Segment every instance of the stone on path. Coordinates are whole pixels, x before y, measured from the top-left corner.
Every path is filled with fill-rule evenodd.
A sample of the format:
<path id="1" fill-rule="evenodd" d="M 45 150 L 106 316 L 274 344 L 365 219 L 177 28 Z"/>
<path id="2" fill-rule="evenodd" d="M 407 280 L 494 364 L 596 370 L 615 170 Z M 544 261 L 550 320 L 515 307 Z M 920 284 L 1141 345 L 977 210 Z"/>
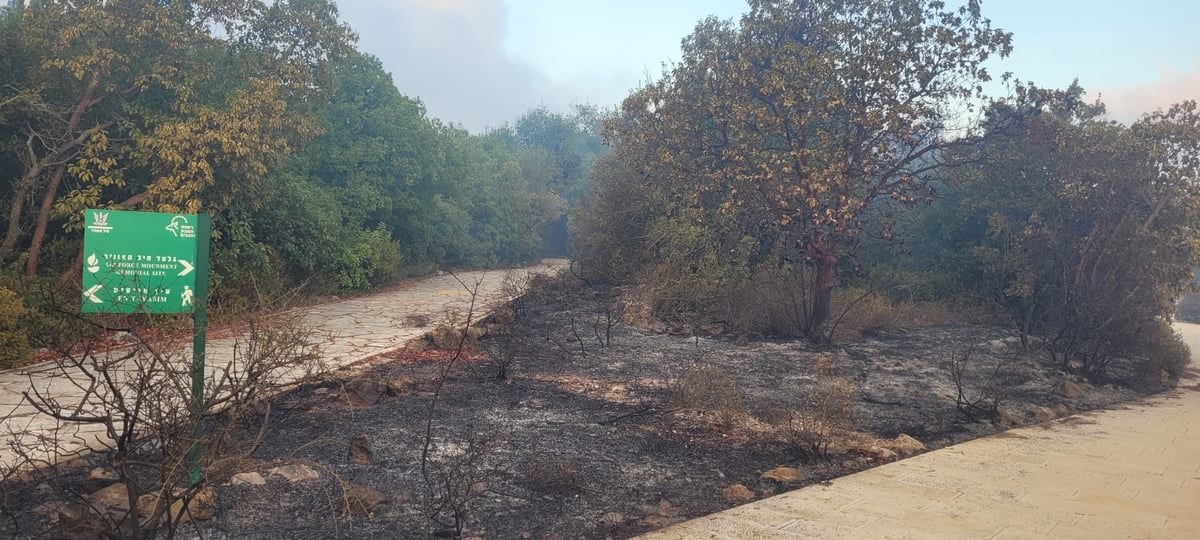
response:
<path id="1" fill-rule="evenodd" d="M 659 503 L 649 509 L 648 513 L 652 513 L 664 517 L 674 517 L 680 514 L 680 508 L 674 505 L 669 501 L 665 499 L 661 499 Z"/>
<path id="2" fill-rule="evenodd" d="M 880 446 L 872 446 L 869 450 L 874 456 L 881 461 L 888 462 L 897 460 L 899 456 L 896 452 L 888 448 Z"/>
<path id="3" fill-rule="evenodd" d="M 98 510 L 105 513 L 114 512 L 127 512 L 129 509 L 129 495 L 125 485 L 119 483 L 110 485 L 91 494 L 84 497 L 88 502 Z"/>
<path id="4" fill-rule="evenodd" d="M 1064 378 L 1056 385 L 1055 390 L 1059 394 L 1069 399 L 1075 399 L 1081 397 L 1084 393 L 1083 387 L 1073 381 Z"/>
<path id="5" fill-rule="evenodd" d="M 401 397 L 406 396 L 412 393 L 412 381 L 403 376 L 393 376 L 386 383 L 386 395 L 393 397 Z"/>
<path id="6" fill-rule="evenodd" d="M 192 521 L 205 521 L 214 518 L 217 511 L 216 494 L 214 489 L 210 486 L 206 486 L 193 494 L 187 502 L 186 510 L 184 498 L 178 498 L 173 500 L 167 514 L 162 516 L 163 520 L 170 519 L 180 524 Z M 138 500 L 138 513 L 140 518 L 145 519 L 153 516 L 159 503 L 159 498 L 158 494 L 151 493 L 140 496 Z"/>
<path id="7" fill-rule="evenodd" d="M 1045 406 L 1036 406 L 1034 409 L 1034 415 L 1036 423 L 1046 423 L 1056 418 L 1055 412 Z"/>
<path id="8" fill-rule="evenodd" d="M 728 502 L 737 504 L 755 499 L 755 494 L 742 484 L 734 484 L 723 489 L 722 493 L 724 497 Z"/>
<path id="9" fill-rule="evenodd" d="M 905 456 L 911 455 L 925 449 L 925 445 L 918 440 L 906 434 L 902 433 L 895 438 L 893 442 L 893 446 L 898 453 Z"/>
<path id="10" fill-rule="evenodd" d="M 370 406 L 376 404 L 384 395 L 388 391 L 387 387 L 379 382 L 368 378 L 357 378 L 346 383 L 344 390 L 344 394 L 347 402 L 354 406 Z"/>
<path id="11" fill-rule="evenodd" d="M 119 482 L 119 478 L 115 471 L 104 467 L 97 467 L 88 472 L 82 483 L 82 490 L 86 493 L 94 493 L 99 490 Z"/>
<path id="12" fill-rule="evenodd" d="M 374 514 L 380 506 L 390 503 L 391 499 L 379 491 L 366 486 L 356 485 L 352 485 L 346 488 L 345 493 L 346 503 L 351 515 L 360 516 L 369 516 Z"/>
<path id="13" fill-rule="evenodd" d="M 230 484 L 234 486 L 261 486 L 266 484 L 266 481 L 259 472 L 245 472 L 236 474 L 231 477 Z"/>
<path id="14" fill-rule="evenodd" d="M 799 481 L 801 478 L 800 470 L 788 467 L 778 467 L 776 468 L 765 472 L 760 476 L 764 479 L 767 479 L 782 483 L 790 483 Z"/>
<path id="15" fill-rule="evenodd" d="M 608 512 L 601 517 L 600 521 L 601 525 L 609 527 L 614 527 L 624 522 L 625 518 L 622 514 L 615 512 Z"/>
<path id="16" fill-rule="evenodd" d="M 369 434 L 361 434 L 351 438 L 350 445 L 349 455 L 351 463 L 363 465 L 369 465 L 374 463 L 374 457 L 372 447 L 372 441 Z"/>
<path id="17" fill-rule="evenodd" d="M 195 493 L 188 502 L 186 511 L 183 510 L 185 502 L 181 499 L 174 501 L 170 510 L 172 516 L 178 516 L 182 513 L 179 523 L 185 523 L 192 520 L 199 521 L 203 521 L 211 519 L 216 515 L 217 509 L 216 495 L 214 490 L 210 485 Z"/>
<path id="18" fill-rule="evenodd" d="M 1019 426 L 1023 423 L 1019 414 L 1017 414 L 1006 408 L 1002 407 L 996 410 L 997 415 L 999 420 L 1002 425 L 1009 427 Z"/>
<path id="19" fill-rule="evenodd" d="M 309 466 L 302 464 L 290 464 L 272 468 L 268 474 L 280 476 L 292 483 L 317 480 L 320 478 L 319 474 Z"/>

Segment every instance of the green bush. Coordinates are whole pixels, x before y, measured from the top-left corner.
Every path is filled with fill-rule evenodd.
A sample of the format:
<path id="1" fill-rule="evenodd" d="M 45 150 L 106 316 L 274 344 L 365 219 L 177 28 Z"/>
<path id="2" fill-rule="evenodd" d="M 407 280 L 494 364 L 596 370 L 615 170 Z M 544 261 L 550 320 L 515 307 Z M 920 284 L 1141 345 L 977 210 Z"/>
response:
<path id="1" fill-rule="evenodd" d="M 364 290 L 374 287 L 389 285 L 397 281 L 404 274 L 401 265 L 401 250 L 399 244 L 392 240 L 390 233 L 382 226 L 374 230 L 360 232 L 356 240 L 342 253 L 337 262 L 338 281 L 341 288 L 348 290 Z"/>
<path id="2" fill-rule="evenodd" d="M 29 344 L 28 337 L 22 323 L 27 314 L 28 310 L 17 293 L 7 288 L 0 287 L 0 368 L 8 368 L 23 365 L 30 359 L 33 351 Z"/>

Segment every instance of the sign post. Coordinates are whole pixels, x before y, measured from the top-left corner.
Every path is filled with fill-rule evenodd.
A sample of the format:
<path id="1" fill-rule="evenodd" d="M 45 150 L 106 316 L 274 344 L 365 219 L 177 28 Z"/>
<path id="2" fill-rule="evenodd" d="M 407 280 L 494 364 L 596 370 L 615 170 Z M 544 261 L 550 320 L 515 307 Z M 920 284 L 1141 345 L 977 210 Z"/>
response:
<path id="1" fill-rule="evenodd" d="M 208 215 L 176 214 L 89 209 L 85 213 L 84 253 L 82 313 L 136 313 L 159 314 L 192 313 L 194 324 L 191 411 L 196 421 L 192 444 L 188 451 L 189 481 L 193 484 L 200 480 L 200 439 L 204 433 L 200 417 L 203 407 L 210 231 L 210 220 Z"/>
<path id="2" fill-rule="evenodd" d="M 195 293 L 195 303 L 193 311 L 193 333 L 192 412 L 195 421 L 192 441 L 187 457 L 189 468 L 189 485 L 195 485 L 201 478 L 200 462 L 201 456 L 201 447 L 199 442 L 203 436 L 203 423 L 201 419 L 204 401 L 204 383 L 206 354 L 205 350 L 206 338 L 209 254 L 210 224 L 209 215 L 197 215 L 197 236 L 204 240 L 197 242 L 195 266 L 197 270 Z"/>

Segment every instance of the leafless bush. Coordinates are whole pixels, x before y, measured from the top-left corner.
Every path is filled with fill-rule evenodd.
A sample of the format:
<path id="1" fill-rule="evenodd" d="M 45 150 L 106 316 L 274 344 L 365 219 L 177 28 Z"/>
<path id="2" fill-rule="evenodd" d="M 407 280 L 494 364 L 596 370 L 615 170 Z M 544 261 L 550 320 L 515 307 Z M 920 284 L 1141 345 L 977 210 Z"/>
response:
<path id="1" fill-rule="evenodd" d="M 615 326 L 621 322 L 624 314 L 624 304 L 620 302 L 605 302 L 601 308 L 596 313 L 596 318 L 592 328 L 598 343 L 601 348 L 607 348 L 611 346 L 612 340 L 612 331 Z"/>
<path id="2" fill-rule="evenodd" d="M 724 297 L 719 304 L 716 318 L 726 321 L 730 329 L 738 333 L 754 333 L 767 335 L 800 336 L 808 325 L 807 315 L 810 304 L 811 272 L 803 265 L 794 272 L 780 269 L 761 269 L 748 282 Z"/>
<path id="3" fill-rule="evenodd" d="M 578 346 L 578 354 L 583 357 L 587 357 L 587 352 L 586 345 L 579 333 L 575 315 L 572 312 L 568 317 L 571 332 L 571 336 L 565 340 L 569 343 L 573 343 Z M 562 342 L 548 334 L 545 339 L 549 342 L 552 343 L 569 356 L 575 354 L 574 345 L 569 347 Z"/>
<path id="4" fill-rule="evenodd" d="M 551 299 L 567 296 L 583 288 L 586 284 L 581 280 L 574 277 L 562 275 L 550 275 L 542 273 L 533 273 L 524 280 L 524 286 L 520 305 L 522 306 L 521 313 L 529 305 L 541 303 Z"/>
<path id="5" fill-rule="evenodd" d="M 816 380 L 798 407 L 785 411 L 781 418 L 777 419 L 775 427 L 786 443 L 806 459 L 829 458 L 831 445 L 839 439 L 852 436 L 854 432 L 853 408 L 855 391 L 854 384 L 840 372 L 831 359 L 822 355 L 817 361 Z"/>
<path id="6" fill-rule="evenodd" d="M 422 509 L 431 527 L 430 533 L 437 537 L 449 533 L 456 537 L 461 537 L 468 522 L 469 504 L 487 490 L 487 485 L 483 476 L 484 460 L 497 449 L 498 443 L 495 438 L 468 434 L 463 441 L 435 441 L 430 444 L 430 452 L 425 462 L 427 490 L 432 488 L 422 502 Z"/>
<path id="7" fill-rule="evenodd" d="M 511 271 L 506 273 L 500 288 L 501 300 L 494 305 L 489 306 L 494 318 L 501 324 L 507 324 L 526 313 L 526 303 L 525 296 L 531 288 L 543 283 L 539 273 L 527 269 L 523 272 Z"/>
<path id="8" fill-rule="evenodd" d="M 971 359 L 976 350 L 973 346 L 959 353 L 952 353 L 944 365 L 955 386 L 956 393 L 954 397 L 957 411 L 967 419 L 974 422 L 979 420 L 980 415 L 990 419 L 996 416 L 1001 405 L 1017 384 L 1018 367 L 1016 355 L 1002 357 L 987 365 L 981 365 Z"/>
<path id="9" fill-rule="evenodd" d="M 469 339 L 466 329 L 470 326 L 470 318 L 466 317 L 466 324 L 464 324 L 464 315 L 461 310 L 454 308 L 444 310 L 441 320 L 436 327 L 427 334 L 427 338 L 439 349 L 454 349 L 460 345 L 471 346 L 470 342 L 464 341 Z"/>
<path id="10" fill-rule="evenodd" d="M 269 411 L 265 399 L 287 386 L 323 370 L 309 328 L 299 319 L 277 319 L 263 323 L 251 323 L 249 332 L 239 339 L 228 358 L 220 358 L 221 351 L 214 351 L 205 375 L 206 391 L 198 403 L 192 400 L 192 360 L 179 343 L 166 338 L 149 338 L 135 329 L 125 329 L 134 340 L 127 348 L 98 351 L 91 342 L 60 350 L 54 373 L 49 377 L 30 378 L 30 388 L 23 397 L 42 414 L 58 421 L 64 432 L 91 433 L 85 440 L 64 440 L 29 432 L 16 434 L 9 445 L 31 465 L 58 463 L 64 456 L 83 455 L 85 443 L 98 449 L 87 460 L 107 462 L 124 491 L 125 504 L 103 507 L 94 498 L 69 487 L 63 489 L 74 495 L 88 529 L 111 535 L 137 538 L 153 536 L 156 528 L 165 528 L 169 537 L 192 516 L 192 500 L 206 491 L 206 475 L 197 478 L 188 473 L 193 464 L 205 470 L 254 451 L 262 440 Z M 253 441 L 235 441 L 228 435 L 236 430 L 208 425 L 222 411 L 225 419 L 237 423 L 257 414 L 264 426 Z"/>
<path id="11" fill-rule="evenodd" d="M 513 335 L 513 327 L 501 327 L 490 332 L 484 344 L 489 360 L 496 369 L 496 378 L 500 380 L 507 380 L 511 369 L 514 365 L 517 354 L 517 343 Z"/>
<path id="12" fill-rule="evenodd" d="M 454 354 L 438 366 L 427 410 L 421 448 L 420 471 L 424 487 L 421 505 L 429 527 L 429 533 L 436 536 L 461 536 L 467 523 L 469 502 L 486 491 L 486 485 L 479 480 L 485 457 L 494 451 L 498 441 L 493 437 L 483 437 L 471 432 L 460 442 L 437 436 L 435 422 L 437 409 L 445 386 L 451 378 L 451 374 L 470 342 L 474 341 L 471 330 L 479 293 L 480 281 L 470 284 L 458 281 L 471 297 L 467 312 L 448 313 L 443 321 L 456 323 L 461 320 L 461 326 L 454 326 L 456 339 L 453 348 Z"/>
<path id="13" fill-rule="evenodd" d="M 580 479 L 578 474 L 579 468 L 578 462 L 574 458 L 561 456 L 553 456 L 538 459 L 529 463 L 524 473 L 524 484 L 531 490 L 549 495 L 566 495 L 578 492 Z"/>
<path id="14" fill-rule="evenodd" d="M 684 367 L 670 387 L 670 393 L 664 405 L 668 409 L 692 409 L 716 414 L 722 425 L 731 425 L 737 417 L 745 412 L 745 407 L 736 383 L 733 378 L 716 366 L 697 361 Z"/>

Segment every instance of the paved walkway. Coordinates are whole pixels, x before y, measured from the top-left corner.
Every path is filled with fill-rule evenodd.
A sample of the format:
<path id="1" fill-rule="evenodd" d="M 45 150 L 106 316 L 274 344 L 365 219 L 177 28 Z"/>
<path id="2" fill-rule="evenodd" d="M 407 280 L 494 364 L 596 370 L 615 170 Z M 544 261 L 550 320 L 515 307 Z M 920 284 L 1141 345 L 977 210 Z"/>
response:
<path id="1" fill-rule="evenodd" d="M 937 450 L 832 481 L 764 499 L 643 536 L 645 540 L 709 539 L 1046 539 L 1200 539 L 1200 380 L 1185 380 L 1177 390 L 1110 410 L 1086 413 Z M 1193 349 L 1193 366 L 1200 367 L 1200 325 L 1178 324 L 1177 329 Z"/>
<path id="2" fill-rule="evenodd" d="M 538 272 L 552 272 L 565 266 L 566 260 L 548 259 L 540 265 L 522 269 L 463 272 L 455 276 L 448 274 L 411 281 L 392 291 L 304 308 L 295 312 L 317 332 L 314 338 L 324 364 L 333 367 L 344 366 L 399 348 L 432 328 L 413 326 L 411 317 L 424 315 L 436 326 L 447 310 L 467 311 L 471 298 L 463 284 L 473 287 L 478 283 L 477 315 L 497 300 L 505 298 L 506 282 L 521 288 L 528 276 Z M 54 461 L 58 458 L 49 449 L 57 446 L 61 452 L 77 451 L 85 447 L 95 447 L 107 438 L 99 425 L 62 425 L 54 419 L 40 413 L 24 400 L 22 393 L 33 388 L 66 404 L 78 403 L 83 395 L 78 370 L 49 362 L 30 368 L 0 372 L 0 472 L 20 460 L 15 449 L 33 453 L 36 459 Z M 206 352 L 207 372 L 210 377 L 229 366 L 236 346 L 246 347 L 241 335 L 208 340 Z M 181 354 L 181 364 L 190 365 L 190 350 Z"/>

